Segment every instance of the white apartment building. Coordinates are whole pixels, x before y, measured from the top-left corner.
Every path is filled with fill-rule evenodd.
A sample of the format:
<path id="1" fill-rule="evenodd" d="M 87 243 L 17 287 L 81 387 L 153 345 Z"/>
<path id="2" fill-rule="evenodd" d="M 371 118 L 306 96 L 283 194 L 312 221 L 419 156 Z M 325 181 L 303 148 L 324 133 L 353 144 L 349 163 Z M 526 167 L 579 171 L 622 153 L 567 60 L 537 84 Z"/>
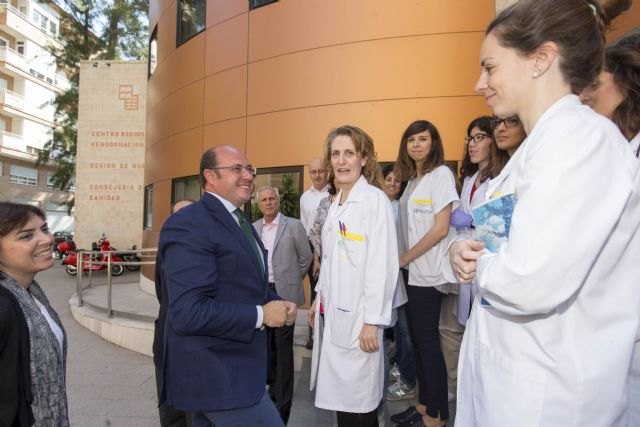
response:
<path id="1" fill-rule="evenodd" d="M 71 195 L 53 189 L 50 179 L 53 171 L 53 166 L 36 167 L 37 153 L 51 137 L 51 130 L 54 124 L 54 107 L 51 102 L 56 95 L 69 87 L 69 83 L 61 72 L 57 71 L 53 56 L 45 48 L 52 45 L 59 47 L 60 15 L 65 12 L 55 6 L 30 0 L 0 0 L 0 200 L 8 200 L 36 205 L 47 212 L 50 227 L 53 231 L 71 230 L 73 221 L 62 204 L 69 199 Z"/>

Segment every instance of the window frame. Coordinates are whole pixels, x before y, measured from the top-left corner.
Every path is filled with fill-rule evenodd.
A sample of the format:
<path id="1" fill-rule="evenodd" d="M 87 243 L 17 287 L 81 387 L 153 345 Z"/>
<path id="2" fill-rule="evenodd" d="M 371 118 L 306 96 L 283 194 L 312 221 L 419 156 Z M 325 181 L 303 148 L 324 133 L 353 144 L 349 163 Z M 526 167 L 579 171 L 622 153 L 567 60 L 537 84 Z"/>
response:
<path id="1" fill-rule="evenodd" d="M 32 187 L 38 187 L 39 176 L 38 169 L 17 165 L 11 164 L 9 168 L 9 183 L 17 185 L 24 185 Z M 30 176 L 14 174 L 12 169 L 15 168 L 21 168 L 27 170 L 35 171 L 35 178 Z"/>
<path id="2" fill-rule="evenodd" d="M 153 225 L 153 183 L 144 187 L 144 191 L 143 226 L 143 230 L 151 230 Z"/>
<path id="3" fill-rule="evenodd" d="M 152 76 L 157 68 L 158 64 L 158 56 L 157 41 L 158 25 L 156 25 L 153 30 L 149 39 L 148 48 L 148 80 Z M 155 41 L 155 66 L 152 71 L 151 66 L 152 62 L 151 61 L 152 57 L 151 52 L 152 45 Z"/>
<path id="4" fill-rule="evenodd" d="M 276 2 L 279 0 L 249 0 L 249 10 L 252 10 L 260 8 Z"/>
<path id="5" fill-rule="evenodd" d="M 178 201 L 180 201 L 176 199 L 176 192 L 175 190 L 176 184 L 195 180 L 198 184 L 199 192 L 199 196 L 203 194 L 202 184 L 201 184 L 199 175 L 191 175 L 187 176 L 180 177 L 171 179 L 171 206 Z M 196 197 L 195 200 L 198 200 L 199 197 Z M 182 200 L 183 198 L 179 199 Z"/>
<path id="6" fill-rule="evenodd" d="M 183 9 L 181 6 L 188 0 L 177 0 L 176 3 L 177 10 L 176 19 L 176 47 L 179 47 L 201 33 L 206 29 L 206 10 L 207 0 L 190 0 L 194 2 L 194 3 L 200 1 L 203 5 L 203 18 L 202 29 L 193 33 L 186 38 L 182 39 L 182 23 Z"/>
<path id="7" fill-rule="evenodd" d="M 260 177 L 262 175 L 282 175 L 298 173 L 298 194 L 296 199 L 297 201 L 298 216 L 293 218 L 299 219 L 299 201 L 301 196 L 304 192 L 304 165 L 294 165 L 292 166 L 270 167 L 258 168 L 256 178 Z M 248 212 L 250 219 L 252 222 L 262 217 L 254 215 L 254 211 L 257 207 L 256 195 L 258 190 L 262 185 L 256 183 L 253 196 L 251 198 L 244 206 L 244 212 Z"/>

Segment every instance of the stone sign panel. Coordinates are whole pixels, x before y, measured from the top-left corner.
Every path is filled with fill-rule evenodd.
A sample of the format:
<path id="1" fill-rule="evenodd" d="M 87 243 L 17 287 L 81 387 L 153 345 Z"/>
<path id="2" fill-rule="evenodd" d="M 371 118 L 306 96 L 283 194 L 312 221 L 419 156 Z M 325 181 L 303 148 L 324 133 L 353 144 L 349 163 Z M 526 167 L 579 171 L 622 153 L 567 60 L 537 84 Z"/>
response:
<path id="1" fill-rule="evenodd" d="M 92 242 L 98 240 L 103 233 L 107 235 L 112 245 L 120 249 L 126 249 L 135 244 L 141 247 L 143 213 L 145 142 L 145 109 L 147 74 L 146 62 L 134 61 L 85 61 L 81 63 L 79 95 L 78 142 L 76 173 L 75 224 L 75 239 L 80 248 L 90 248 Z"/>

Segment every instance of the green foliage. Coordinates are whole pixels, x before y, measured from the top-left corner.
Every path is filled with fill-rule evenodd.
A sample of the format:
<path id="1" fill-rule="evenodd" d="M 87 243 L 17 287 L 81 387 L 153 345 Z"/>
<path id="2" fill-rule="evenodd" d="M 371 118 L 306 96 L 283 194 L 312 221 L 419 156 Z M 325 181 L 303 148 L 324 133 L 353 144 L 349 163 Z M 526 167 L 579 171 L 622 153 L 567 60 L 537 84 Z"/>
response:
<path id="1" fill-rule="evenodd" d="M 280 194 L 280 211 L 285 215 L 291 217 L 298 218 L 300 217 L 299 204 L 300 195 L 296 189 L 296 184 L 292 174 L 285 174 L 282 179 L 281 187 L 278 189 Z"/>
<path id="2" fill-rule="evenodd" d="M 58 70 L 65 73 L 70 83 L 70 89 L 57 95 L 53 102 L 55 109 L 55 127 L 51 134 L 51 139 L 39 154 L 38 164 L 52 162 L 58 167 L 52 177 L 53 186 L 67 192 L 74 184 L 77 137 L 78 93 L 80 60 L 142 59 L 146 58 L 148 0 L 113 0 L 105 2 L 90 0 L 64 0 L 61 6 L 69 15 L 62 14 L 60 18 L 60 36 L 62 47 L 49 46 L 49 51 L 54 57 Z M 100 24 L 107 22 L 99 37 L 94 32 Z M 72 199 L 68 205 L 69 209 L 74 204 Z M 57 3 L 51 0 L 46 3 Z"/>

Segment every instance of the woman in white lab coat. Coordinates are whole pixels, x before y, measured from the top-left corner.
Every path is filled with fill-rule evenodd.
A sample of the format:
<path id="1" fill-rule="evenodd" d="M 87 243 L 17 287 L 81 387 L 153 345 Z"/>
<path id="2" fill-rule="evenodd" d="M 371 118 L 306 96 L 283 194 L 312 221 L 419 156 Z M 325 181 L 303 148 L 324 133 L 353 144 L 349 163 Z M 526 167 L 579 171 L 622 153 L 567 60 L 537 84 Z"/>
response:
<path id="1" fill-rule="evenodd" d="M 399 272 L 396 234 L 393 213 L 389 199 L 380 188 L 381 178 L 372 139 L 361 129 L 351 126 L 343 126 L 332 130 L 325 142 L 325 162 L 330 165 L 330 173 L 340 191 L 329 209 L 322 231 L 322 260 L 316 299 L 309 313 L 309 320 L 314 326 L 314 347 L 312 363 L 311 386 L 316 385 L 315 405 L 320 408 L 337 411 L 338 426 L 371 427 L 378 425 L 376 409 L 383 396 L 383 368 L 382 339 L 383 327 L 391 323 L 392 301 Z M 324 329 L 320 337 L 318 309 L 321 300 L 324 310 Z"/>
<path id="2" fill-rule="evenodd" d="M 521 0 L 498 14 L 488 27 L 480 52 L 481 75 L 476 87 L 497 116 L 519 115 L 528 136 L 498 177 L 491 181 L 486 194 L 490 199 L 513 193 L 518 198 L 513 210 L 508 240 L 494 254 L 483 250 L 483 244 L 472 240 L 457 241 L 450 248 L 451 267 L 461 282 L 473 280 L 479 289 L 462 345 L 459 374 L 456 426 L 625 426 L 626 384 L 635 335 L 640 321 L 640 262 L 640 178 L 637 159 L 633 156 L 624 137 L 611 122 L 580 103 L 577 95 L 598 76 L 602 64 L 605 26 L 615 13 L 605 12 L 597 2 L 582 0 Z"/>
<path id="3" fill-rule="evenodd" d="M 459 201 L 453 174 L 444 163 L 444 149 L 438 130 L 431 122 L 419 120 L 409 125 L 403 134 L 396 163 L 396 169 L 401 180 L 408 180 L 407 186 L 400 200 L 399 213 L 399 228 L 401 252 L 400 265 L 409 269 L 407 288 L 407 315 L 411 337 L 416 355 L 417 376 L 419 388 L 418 405 L 405 414 L 405 418 L 416 421 L 421 420 L 427 426 L 443 426 L 449 417 L 446 367 L 440 342 L 439 323 L 443 296 L 459 291 L 457 284 L 449 282 L 443 275 L 442 266 L 448 241 L 455 233 L 450 226 L 451 211 L 457 207 Z"/>
<path id="4" fill-rule="evenodd" d="M 609 118 L 615 123 L 626 138 L 630 140 L 630 148 L 636 157 L 640 157 L 640 29 L 636 28 L 605 48 L 604 68 L 597 80 L 585 89 L 581 95 L 582 101 L 593 108 L 597 112 Z M 628 382 L 629 426 L 640 426 L 640 329 L 636 343 Z"/>
<path id="5" fill-rule="evenodd" d="M 499 174 L 509 158 L 507 151 L 499 150 L 493 137 L 494 124 L 503 125 L 506 129 L 510 129 L 502 118 L 494 120 L 486 115 L 473 120 L 468 126 L 465 141 L 465 154 L 460 171 L 463 182 L 460 197 L 460 206 L 452 215 L 452 225 L 457 229 L 459 234 L 466 233 L 472 235 L 471 229 L 472 223 L 471 213 L 472 209 L 482 204 L 485 199 L 485 193 L 490 179 Z M 466 325 L 475 293 L 475 287 L 469 283 L 460 287 L 457 303 L 457 319 L 462 326 Z"/>

